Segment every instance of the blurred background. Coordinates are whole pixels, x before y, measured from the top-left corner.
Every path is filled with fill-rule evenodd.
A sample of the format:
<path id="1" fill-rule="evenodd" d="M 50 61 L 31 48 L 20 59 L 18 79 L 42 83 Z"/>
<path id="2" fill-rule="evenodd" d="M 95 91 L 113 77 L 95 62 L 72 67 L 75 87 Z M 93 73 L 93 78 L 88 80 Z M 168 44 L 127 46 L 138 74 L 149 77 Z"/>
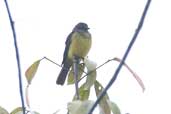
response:
<path id="1" fill-rule="evenodd" d="M 85 22 L 89 25 L 93 40 L 93 45 L 88 55 L 90 59 L 100 65 L 109 59 L 116 57 L 122 58 L 123 55 L 135 31 L 141 15 L 143 11 L 146 1 L 142 0 L 85 0 L 74 0 L 70 1 L 66 0 L 59 1 L 51 0 L 31 0 L 27 1 L 19 0 L 15 0 L 11 1 L 8 1 L 12 16 L 15 23 L 18 45 L 20 53 L 22 72 L 23 88 L 27 87 L 27 82 L 25 78 L 25 72 L 30 65 L 37 60 L 42 58 L 45 56 L 61 65 L 65 45 L 65 41 L 67 36 L 78 22 Z M 119 74 L 117 80 L 113 85 L 108 92 L 110 99 L 116 103 L 120 107 L 122 114 L 128 113 L 133 114 L 152 114 L 171 113 L 170 108 L 171 102 L 170 95 L 171 97 L 170 89 L 171 85 L 170 80 L 170 71 L 171 55 L 169 51 L 171 47 L 170 43 L 171 17 L 170 11 L 171 9 L 169 0 L 156 0 L 151 2 L 151 5 L 148 12 L 142 29 L 126 61 L 127 64 L 140 76 L 144 83 L 146 88 L 144 94 L 135 79 L 133 78 L 131 73 L 124 67 Z M 69 101 L 71 101 L 74 94 L 74 86 L 60 86 L 56 85 L 56 79 L 61 68 L 43 59 L 29 89 L 30 101 L 31 108 L 42 114 L 51 114 L 60 109 L 61 114 L 66 110 L 66 106 Z M 5 5 L 3 0 L 0 0 L 0 54 L 0 105 L 10 112 L 15 108 L 21 105 L 19 91 L 17 67 L 12 33 Z M 105 86 L 113 75 L 118 64 L 118 62 L 111 62 L 97 70 L 97 79 Z M 96 100 L 94 93 L 92 94 L 91 100 Z"/>

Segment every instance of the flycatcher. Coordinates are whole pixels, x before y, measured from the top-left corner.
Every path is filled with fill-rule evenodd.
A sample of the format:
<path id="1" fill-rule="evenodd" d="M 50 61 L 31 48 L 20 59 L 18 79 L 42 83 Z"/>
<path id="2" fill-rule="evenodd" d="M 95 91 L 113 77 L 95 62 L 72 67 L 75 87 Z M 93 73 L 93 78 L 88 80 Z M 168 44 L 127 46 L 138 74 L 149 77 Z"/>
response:
<path id="1" fill-rule="evenodd" d="M 87 24 L 85 23 L 78 23 L 73 29 L 71 33 L 68 36 L 65 43 L 66 47 L 65 45 L 65 50 L 63 55 L 62 68 L 57 79 L 56 83 L 62 85 L 63 85 L 66 79 L 66 77 L 70 68 L 73 64 L 73 58 L 75 57 L 80 60 L 81 59 L 83 59 L 88 53 L 91 47 L 92 40 L 91 39 L 91 35 L 88 30 L 89 29 Z"/>

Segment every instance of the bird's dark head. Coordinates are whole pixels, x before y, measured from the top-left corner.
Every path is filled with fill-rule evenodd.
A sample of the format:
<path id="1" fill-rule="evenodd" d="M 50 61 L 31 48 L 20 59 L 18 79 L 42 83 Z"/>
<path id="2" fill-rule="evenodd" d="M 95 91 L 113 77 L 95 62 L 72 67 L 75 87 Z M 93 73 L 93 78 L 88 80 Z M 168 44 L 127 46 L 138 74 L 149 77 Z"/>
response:
<path id="1" fill-rule="evenodd" d="M 74 30 L 79 30 L 88 31 L 89 28 L 87 24 L 85 23 L 79 22 L 81 23 L 79 23 L 75 26 L 73 30 L 76 31 Z"/>

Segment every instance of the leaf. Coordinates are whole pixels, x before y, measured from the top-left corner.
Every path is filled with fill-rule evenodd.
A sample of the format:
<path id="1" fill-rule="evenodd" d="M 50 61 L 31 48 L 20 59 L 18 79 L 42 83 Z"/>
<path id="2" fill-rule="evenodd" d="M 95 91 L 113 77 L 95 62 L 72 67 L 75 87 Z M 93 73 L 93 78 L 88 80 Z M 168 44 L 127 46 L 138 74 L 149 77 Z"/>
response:
<path id="1" fill-rule="evenodd" d="M 95 83 L 95 88 L 96 96 L 98 96 L 103 90 L 104 89 L 102 85 L 96 80 Z M 106 99 L 109 99 L 109 97 L 107 93 L 106 94 L 104 97 L 106 97 Z"/>
<path id="2" fill-rule="evenodd" d="M 84 58 L 84 62 L 88 70 L 88 71 L 92 71 L 96 69 L 97 64 L 93 61 L 89 59 L 86 57 Z"/>
<path id="3" fill-rule="evenodd" d="M 22 107 L 18 107 L 14 109 L 10 114 L 23 114 L 23 112 Z"/>
<path id="4" fill-rule="evenodd" d="M 22 107 L 18 107 L 14 109 L 10 114 L 23 114 L 23 112 Z M 29 114 L 39 114 L 41 114 L 35 111 L 28 111 L 27 112 L 26 114 L 28 114 L 28 113 L 29 112 Z M 0 114 L 1 114 L 1 113 L 0 112 Z"/>
<path id="5" fill-rule="evenodd" d="M 85 87 L 86 89 L 90 89 L 94 84 L 96 80 L 96 71 L 91 71 L 93 72 L 88 73 L 86 80 Z"/>
<path id="6" fill-rule="evenodd" d="M 39 113 L 35 111 L 34 110 L 34 114 L 41 114 Z"/>
<path id="7" fill-rule="evenodd" d="M 35 111 L 29 113 L 32 114 L 41 114 Z"/>
<path id="8" fill-rule="evenodd" d="M 88 100 L 84 101 L 80 101 L 79 100 L 75 101 L 68 103 L 67 109 L 68 107 L 69 114 L 87 114 L 94 103 L 95 102 Z"/>
<path id="9" fill-rule="evenodd" d="M 81 101 L 88 100 L 90 92 L 90 89 L 86 89 L 85 86 L 85 84 L 84 84 L 79 88 L 78 92 L 79 90 L 79 97 Z M 72 101 L 77 100 L 76 94 L 73 99 L 74 100 Z"/>
<path id="10" fill-rule="evenodd" d="M 104 97 L 100 100 L 99 105 L 103 114 L 110 114 L 111 112 L 110 108 L 107 101 L 109 100 L 109 98 L 107 94 L 107 92 L 105 96 L 102 96 Z M 102 85 L 97 81 L 95 83 L 95 90 L 97 98 L 99 95 L 103 90 L 104 89 Z"/>
<path id="11" fill-rule="evenodd" d="M 0 106 L 0 114 L 9 114 L 6 109 L 5 109 Z"/>
<path id="12" fill-rule="evenodd" d="M 69 113 L 70 114 L 78 114 L 76 113 L 79 108 L 80 107 L 82 102 L 80 101 L 72 101 L 74 102 L 69 102 L 67 106 Z"/>
<path id="13" fill-rule="evenodd" d="M 88 73 L 85 85 L 85 88 L 90 89 L 92 85 L 94 85 L 95 80 L 96 82 L 96 68 L 97 64 L 96 63 L 92 61 L 87 58 L 85 58 L 84 61 L 85 65 L 87 69 L 87 73 L 88 71 L 87 75 Z"/>
<path id="14" fill-rule="evenodd" d="M 38 60 L 36 61 L 26 70 L 25 75 L 27 80 L 30 85 L 33 78 L 35 76 L 35 72 L 36 73 L 41 60 Z"/>
<path id="15" fill-rule="evenodd" d="M 114 114 L 121 114 L 119 107 L 113 102 L 108 100 L 107 101 L 107 102 L 109 106 L 113 113 Z"/>
<path id="16" fill-rule="evenodd" d="M 75 81 L 73 71 L 73 66 L 69 72 L 67 82 L 68 85 L 73 84 L 75 84 Z M 85 66 L 84 64 L 79 64 L 78 67 L 78 81 L 80 79 L 83 73 Z"/>
<path id="17" fill-rule="evenodd" d="M 145 87 L 143 82 L 139 76 L 125 63 L 123 65 L 130 71 L 139 84 L 143 91 L 144 92 L 145 91 Z M 115 60 L 119 62 L 121 62 L 121 59 L 117 58 L 112 59 Z"/>

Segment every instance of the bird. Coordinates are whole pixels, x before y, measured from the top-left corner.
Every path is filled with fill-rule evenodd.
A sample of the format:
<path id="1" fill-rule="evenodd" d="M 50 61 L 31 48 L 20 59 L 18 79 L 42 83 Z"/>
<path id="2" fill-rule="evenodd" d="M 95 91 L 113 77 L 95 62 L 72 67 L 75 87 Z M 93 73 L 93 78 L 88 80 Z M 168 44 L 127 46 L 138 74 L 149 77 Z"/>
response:
<path id="1" fill-rule="evenodd" d="M 90 32 L 89 31 L 88 32 L 89 28 L 87 24 L 83 22 L 78 22 L 80 23 L 76 24 L 72 31 L 68 36 L 65 42 L 65 49 L 63 55 L 62 68 L 60 72 L 56 81 L 57 86 L 58 85 L 62 85 L 64 84 L 68 73 L 70 69 L 73 64 L 73 61 L 74 57 L 79 61 L 84 59 L 84 57 L 86 57 L 90 49 L 92 44 L 92 40 Z"/>

